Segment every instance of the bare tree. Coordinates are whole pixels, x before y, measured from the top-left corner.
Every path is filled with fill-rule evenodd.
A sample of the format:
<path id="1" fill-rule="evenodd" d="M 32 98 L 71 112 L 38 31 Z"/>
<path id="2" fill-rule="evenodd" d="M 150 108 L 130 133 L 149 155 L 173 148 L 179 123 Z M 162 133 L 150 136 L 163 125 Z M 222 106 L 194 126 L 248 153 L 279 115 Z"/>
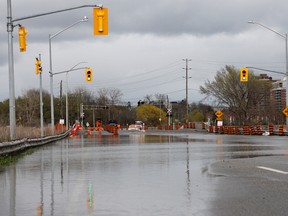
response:
<path id="1" fill-rule="evenodd" d="M 17 100 L 17 122 L 22 125 L 29 126 L 34 126 L 38 124 L 40 117 L 39 115 L 40 111 L 40 101 L 39 103 L 40 97 L 39 90 L 34 89 L 30 89 L 25 92 L 21 98 L 20 96 Z"/>
<path id="2" fill-rule="evenodd" d="M 106 88 L 102 88 L 98 90 L 97 93 L 96 100 L 96 104 L 101 105 L 108 105 L 109 103 L 108 89 Z"/>
<path id="3" fill-rule="evenodd" d="M 161 94 L 157 93 L 156 95 L 155 93 L 156 102 L 159 103 L 164 103 L 162 102 L 166 101 L 167 96 L 165 94 Z"/>
<path id="4" fill-rule="evenodd" d="M 145 103 L 147 104 L 151 104 L 153 101 L 153 95 L 151 95 L 147 94 L 144 98 Z"/>
<path id="5" fill-rule="evenodd" d="M 249 82 L 244 83 L 239 81 L 239 70 L 232 66 L 226 66 L 225 69 L 218 71 L 215 77 L 215 80 L 211 82 L 206 80 L 204 86 L 200 86 L 200 93 L 217 98 L 220 106 L 228 107 L 227 108 L 237 119 L 239 124 L 245 124 L 254 123 L 258 119 L 262 119 L 263 116 L 268 113 L 270 97 L 271 83 L 267 80 L 263 81 L 254 76 L 253 72 L 249 72 Z"/>
<path id="6" fill-rule="evenodd" d="M 110 88 L 112 89 L 108 89 L 109 98 L 112 105 L 114 105 L 120 102 L 121 100 L 121 96 L 122 98 L 123 94 L 120 90 L 115 88 Z"/>

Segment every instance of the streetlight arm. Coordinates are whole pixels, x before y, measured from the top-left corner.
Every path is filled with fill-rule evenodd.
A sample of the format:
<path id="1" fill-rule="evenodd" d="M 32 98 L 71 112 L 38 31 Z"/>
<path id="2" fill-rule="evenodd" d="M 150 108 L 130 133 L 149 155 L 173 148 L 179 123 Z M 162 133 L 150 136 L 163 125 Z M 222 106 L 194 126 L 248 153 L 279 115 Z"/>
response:
<path id="1" fill-rule="evenodd" d="M 72 71 L 82 70 L 88 68 L 86 67 L 82 67 L 78 68 L 73 68 L 69 70 L 65 71 L 64 71 L 53 73 L 53 75 L 57 75 L 65 73 L 68 73 Z"/>
<path id="2" fill-rule="evenodd" d="M 51 40 L 53 38 L 57 36 L 63 32 L 67 30 L 81 22 L 85 22 L 88 21 L 88 18 L 85 16 L 83 19 L 76 22 L 72 24 L 58 32 L 53 35 L 49 35 L 49 39 Z"/>
<path id="3" fill-rule="evenodd" d="M 260 23 L 253 21 L 248 21 L 249 24 L 254 24 L 262 26 L 262 27 L 267 29 L 268 30 L 269 30 L 282 37 L 286 39 L 286 35 L 280 33 L 276 31 L 275 30 L 268 27 Z"/>

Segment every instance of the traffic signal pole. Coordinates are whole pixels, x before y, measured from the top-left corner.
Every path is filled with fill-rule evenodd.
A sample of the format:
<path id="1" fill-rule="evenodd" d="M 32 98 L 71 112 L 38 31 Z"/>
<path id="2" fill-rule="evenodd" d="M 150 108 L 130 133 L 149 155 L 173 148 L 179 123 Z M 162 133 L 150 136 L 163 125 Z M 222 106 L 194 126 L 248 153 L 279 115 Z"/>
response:
<path id="1" fill-rule="evenodd" d="M 7 0 L 7 22 L 8 42 L 8 57 L 9 77 L 9 107 L 10 127 L 10 139 L 13 140 L 16 138 L 16 132 L 15 103 L 15 95 L 14 76 L 14 68 L 13 49 L 13 30 L 12 11 L 11 0 Z"/>
<path id="2" fill-rule="evenodd" d="M 101 8 L 104 6 L 100 5 L 85 5 L 59 10 L 54 11 L 35 15 L 18 18 L 13 20 L 12 17 L 12 7 L 11 0 L 7 0 L 7 22 L 8 44 L 8 51 L 9 83 L 9 109 L 10 131 L 10 140 L 14 140 L 16 137 L 16 121 L 15 100 L 15 86 L 14 73 L 13 40 L 13 34 L 14 22 L 39 17 L 67 11 L 79 9 L 88 7 Z"/>
<path id="3" fill-rule="evenodd" d="M 40 93 L 40 123 L 41 133 L 41 137 L 45 136 L 44 135 L 44 127 L 43 112 L 43 98 L 42 94 L 43 96 L 42 92 L 42 67 L 41 69 L 41 71 L 39 71 L 40 76 L 39 77 Z M 41 56 L 39 53 L 39 58 L 38 58 L 41 63 Z M 39 66 L 38 64 L 37 67 L 39 67 Z M 42 66 L 40 66 L 41 68 Z M 39 68 L 37 69 L 39 70 Z"/>

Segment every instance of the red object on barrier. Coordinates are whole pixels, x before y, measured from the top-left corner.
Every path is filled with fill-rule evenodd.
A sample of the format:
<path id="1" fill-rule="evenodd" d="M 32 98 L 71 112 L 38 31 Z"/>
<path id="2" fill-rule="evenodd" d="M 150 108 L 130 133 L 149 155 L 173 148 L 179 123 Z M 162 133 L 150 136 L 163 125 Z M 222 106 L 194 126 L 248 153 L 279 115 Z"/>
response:
<path id="1" fill-rule="evenodd" d="M 75 124 L 74 126 L 73 124 L 72 135 L 76 135 L 77 131 L 80 129 L 80 125 L 79 124 Z"/>

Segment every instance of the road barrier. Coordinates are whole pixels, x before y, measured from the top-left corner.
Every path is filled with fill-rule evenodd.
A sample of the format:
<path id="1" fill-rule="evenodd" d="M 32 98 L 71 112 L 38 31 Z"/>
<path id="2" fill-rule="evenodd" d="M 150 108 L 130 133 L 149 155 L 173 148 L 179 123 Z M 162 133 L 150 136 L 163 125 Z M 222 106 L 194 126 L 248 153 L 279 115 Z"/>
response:
<path id="1" fill-rule="evenodd" d="M 256 127 L 257 135 L 262 135 L 263 134 L 263 130 L 262 132 L 260 125 L 257 125 Z"/>
<path id="2" fill-rule="evenodd" d="M 243 126 L 243 135 L 250 135 L 250 131 L 249 126 Z"/>
<path id="3" fill-rule="evenodd" d="M 243 126 L 242 128 L 238 126 L 213 126 L 209 125 L 206 130 L 210 133 L 222 134 L 237 135 L 271 135 L 288 136 L 288 131 L 284 131 L 284 127 L 283 125 L 279 125 L 279 127 L 276 127 L 276 130 L 272 124 L 270 124 L 268 128 L 270 129 L 267 131 L 262 129 L 260 125 L 252 126 Z"/>
<path id="4" fill-rule="evenodd" d="M 278 134 L 279 136 L 283 136 L 284 134 L 284 126 L 282 125 L 280 125 L 278 129 Z"/>
<path id="5" fill-rule="evenodd" d="M 269 127 L 269 134 L 272 135 L 274 134 L 274 129 L 273 125 L 270 124 Z"/>
<path id="6" fill-rule="evenodd" d="M 254 126 L 250 126 L 251 135 L 256 135 L 256 130 L 255 132 Z"/>
<path id="7" fill-rule="evenodd" d="M 235 126 L 235 135 L 239 135 L 240 134 L 239 127 L 240 126 Z"/>
<path id="8" fill-rule="evenodd" d="M 64 133 L 57 135 L 53 136 L 49 136 L 42 138 L 27 139 L 27 138 L 20 140 L 9 142 L 0 143 L 0 156 L 11 155 L 16 154 L 30 148 L 32 148 L 55 142 L 64 138 L 68 137 L 70 133 L 70 131 L 69 130 Z"/>

